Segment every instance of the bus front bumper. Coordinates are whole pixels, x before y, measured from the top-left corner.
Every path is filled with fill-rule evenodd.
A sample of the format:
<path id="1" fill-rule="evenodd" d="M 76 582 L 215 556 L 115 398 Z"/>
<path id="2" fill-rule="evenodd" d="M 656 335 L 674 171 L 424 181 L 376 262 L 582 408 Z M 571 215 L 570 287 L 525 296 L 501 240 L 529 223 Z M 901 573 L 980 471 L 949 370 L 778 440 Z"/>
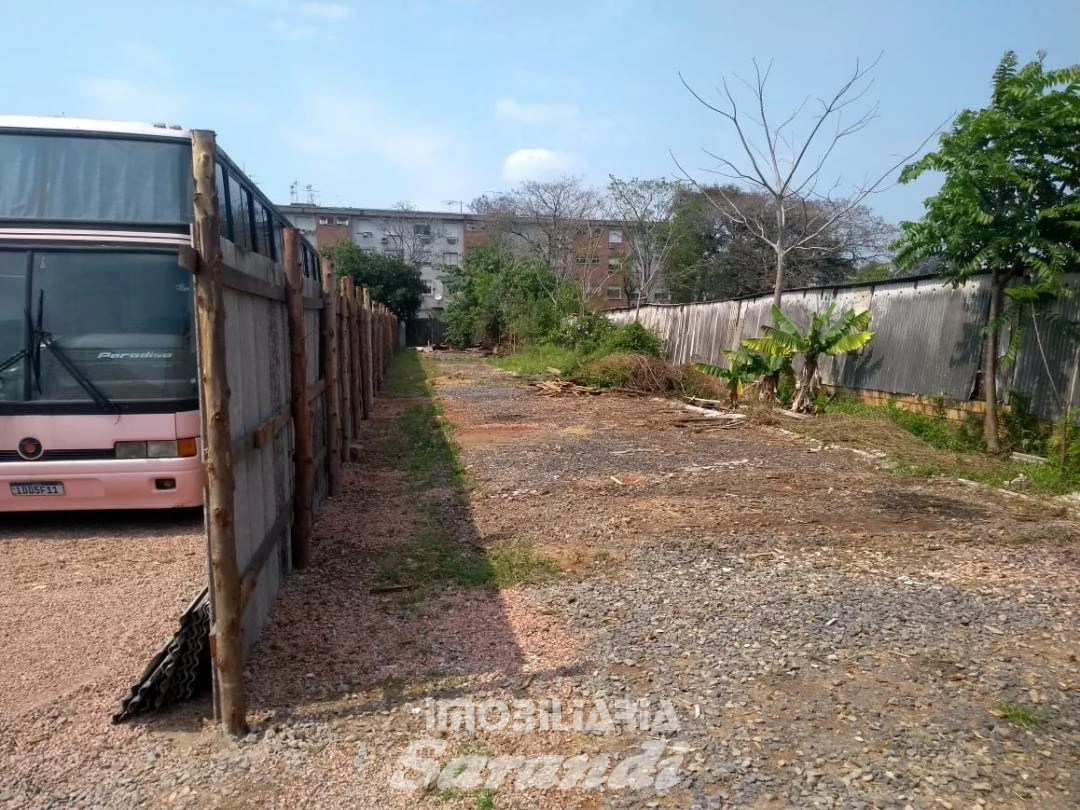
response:
<path id="1" fill-rule="evenodd" d="M 153 509 L 196 507 L 202 505 L 203 489 L 203 473 L 199 458 L 91 461 L 61 461 L 0 463 L 0 512 L 83 510 Z M 62 490 L 62 494 L 16 494 L 21 492 L 58 493 Z"/>

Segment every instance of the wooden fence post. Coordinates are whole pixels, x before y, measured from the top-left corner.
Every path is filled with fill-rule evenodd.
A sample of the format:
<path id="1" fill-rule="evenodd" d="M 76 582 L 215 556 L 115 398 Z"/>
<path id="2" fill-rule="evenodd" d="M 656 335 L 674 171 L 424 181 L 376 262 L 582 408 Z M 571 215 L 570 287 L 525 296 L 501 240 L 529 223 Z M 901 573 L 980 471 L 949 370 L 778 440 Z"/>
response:
<path id="1" fill-rule="evenodd" d="M 321 260 L 323 301 L 324 305 L 321 322 L 322 364 L 322 375 L 324 382 L 324 405 L 326 417 L 327 455 L 327 470 L 329 494 L 334 497 L 341 493 L 342 462 L 341 455 L 342 433 L 339 393 L 338 322 L 337 287 L 334 272 L 333 260 L 328 256 L 323 256 Z"/>
<path id="2" fill-rule="evenodd" d="M 283 265 L 285 271 L 290 350 L 291 406 L 294 445 L 293 450 L 294 477 L 292 537 L 292 554 L 294 567 L 302 568 L 309 563 L 312 531 L 312 515 L 314 496 L 314 459 L 311 409 L 308 395 L 303 276 L 300 264 L 299 235 L 296 228 L 283 229 L 284 254 Z"/>
<path id="3" fill-rule="evenodd" d="M 215 178 L 216 140 L 213 131 L 195 130 L 192 134 L 194 197 L 194 240 L 199 262 L 195 282 L 201 392 L 204 430 L 203 435 L 207 528 L 210 563 L 213 622 L 210 645 L 218 688 L 220 714 L 226 731 L 234 737 L 247 734 L 246 701 L 243 668 L 242 598 L 236 551 L 234 515 L 235 483 L 231 448 L 230 399 L 226 359 L 226 317 L 223 288 L 224 262 L 220 242 L 220 217 Z"/>
<path id="4" fill-rule="evenodd" d="M 362 382 L 363 388 L 362 394 L 367 418 L 371 418 L 374 407 L 374 383 L 372 337 L 372 312 L 370 292 L 365 286 L 362 291 L 362 299 L 364 346 L 364 373 Z"/>
<path id="5" fill-rule="evenodd" d="M 352 368 L 352 360 L 354 352 L 353 340 L 355 333 L 353 313 L 353 302 L 350 294 L 351 278 L 344 277 L 339 280 L 340 303 L 341 315 L 340 348 L 341 414 L 343 429 L 343 435 L 341 449 L 341 459 L 343 463 L 349 460 L 349 449 L 356 427 L 353 422 L 352 392 L 355 384 Z"/>
<path id="6" fill-rule="evenodd" d="M 362 397 L 362 379 L 363 375 L 362 360 L 363 352 L 362 348 L 363 332 L 361 327 L 363 316 L 359 292 L 350 279 L 350 295 L 353 314 L 352 376 L 353 380 L 352 400 L 353 404 L 353 419 L 356 426 L 356 436 L 359 437 L 360 423 L 364 417 L 364 411 Z"/>

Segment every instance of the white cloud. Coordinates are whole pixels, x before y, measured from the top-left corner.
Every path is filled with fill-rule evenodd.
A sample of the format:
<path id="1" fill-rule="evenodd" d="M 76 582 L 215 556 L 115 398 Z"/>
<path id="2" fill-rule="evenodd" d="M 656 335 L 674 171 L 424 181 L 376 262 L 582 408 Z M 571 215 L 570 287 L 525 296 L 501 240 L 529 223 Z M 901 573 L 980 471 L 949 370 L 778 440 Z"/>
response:
<path id="1" fill-rule="evenodd" d="M 272 21 L 269 26 L 272 32 L 288 40 L 296 42 L 312 40 L 317 34 L 319 29 L 315 26 L 299 24 L 289 22 L 282 18 L 277 18 Z"/>
<path id="2" fill-rule="evenodd" d="M 92 107 L 89 113 L 92 117 L 136 120 L 146 122 L 159 122 L 176 123 L 187 106 L 181 97 L 161 90 L 124 79 L 96 78 L 86 78 L 78 81 L 77 88 L 80 94 Z"/>
<path id="3" fill-rule="evenodd" d="M 513 99 L 504 98 L 496 101 L 495 108 L 495 115 L 497 120 L 533 125 L 557 123 L 572 123 L 578 121 L 581 113 L 576 106 L 568 104 L 532 104 L 519 102 Z"/>
<path id="4" fill-rule="evenodd" d="M 244 4 L 255 11 L 277 15 L 268 25 L 271 32 L 289 41 L 304 41 L 312 39 L 324 30 L 322 26 L 331 23 L 342 23 L 353 15 L 353 7 L 344 3 L 322 2 L 315 0 L 306 0 L 302 2 L 292 2 L 288 0 L 243 0 Z"/>
<path id="5" fill-rule="evenodd" d="M 551 180 L 580 171 L 583 167 L 583 163 L 579 157 L 573 154 L 540 148 L 518 149 L 506 157 L 503 163 L 502 175 L 504 180 L 510 183 L 517 183 L 529 180 Z"/>

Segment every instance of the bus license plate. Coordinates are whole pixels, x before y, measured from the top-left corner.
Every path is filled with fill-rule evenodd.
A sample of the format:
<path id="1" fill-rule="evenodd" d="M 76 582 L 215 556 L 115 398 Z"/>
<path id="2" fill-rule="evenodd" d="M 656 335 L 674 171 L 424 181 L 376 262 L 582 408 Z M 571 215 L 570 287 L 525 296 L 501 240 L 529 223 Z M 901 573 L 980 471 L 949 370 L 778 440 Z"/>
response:
<path id="1" fill-rule="evenodd" d="M 10 483 L 10 491 L 13 496 L 63 496 L 65 492 L 63 483 L 57 482 L 31 482 L 27 483 Z"/>

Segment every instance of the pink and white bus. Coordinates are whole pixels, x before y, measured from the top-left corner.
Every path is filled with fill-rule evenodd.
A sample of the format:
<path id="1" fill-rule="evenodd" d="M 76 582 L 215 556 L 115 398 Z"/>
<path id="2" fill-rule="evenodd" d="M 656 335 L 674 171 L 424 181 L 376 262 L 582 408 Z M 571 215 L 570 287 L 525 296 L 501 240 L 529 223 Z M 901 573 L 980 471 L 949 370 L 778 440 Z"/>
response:
<path id="1" fill-rule="evenodd" d="M 190 133 L 182 128 L 71 119 L 0 116 L 0 511 L 194 507 L 203 503 L 193 279 L 178 263 L 178 247 L 190 244 L 193 213 Z M 278 259 L 286 220 L 223 153 L 217 168 L 223 235 L 242 249 Z M 302 246 L 305 275 L 318 275 L 317 253 L 306 241 Z"/>

